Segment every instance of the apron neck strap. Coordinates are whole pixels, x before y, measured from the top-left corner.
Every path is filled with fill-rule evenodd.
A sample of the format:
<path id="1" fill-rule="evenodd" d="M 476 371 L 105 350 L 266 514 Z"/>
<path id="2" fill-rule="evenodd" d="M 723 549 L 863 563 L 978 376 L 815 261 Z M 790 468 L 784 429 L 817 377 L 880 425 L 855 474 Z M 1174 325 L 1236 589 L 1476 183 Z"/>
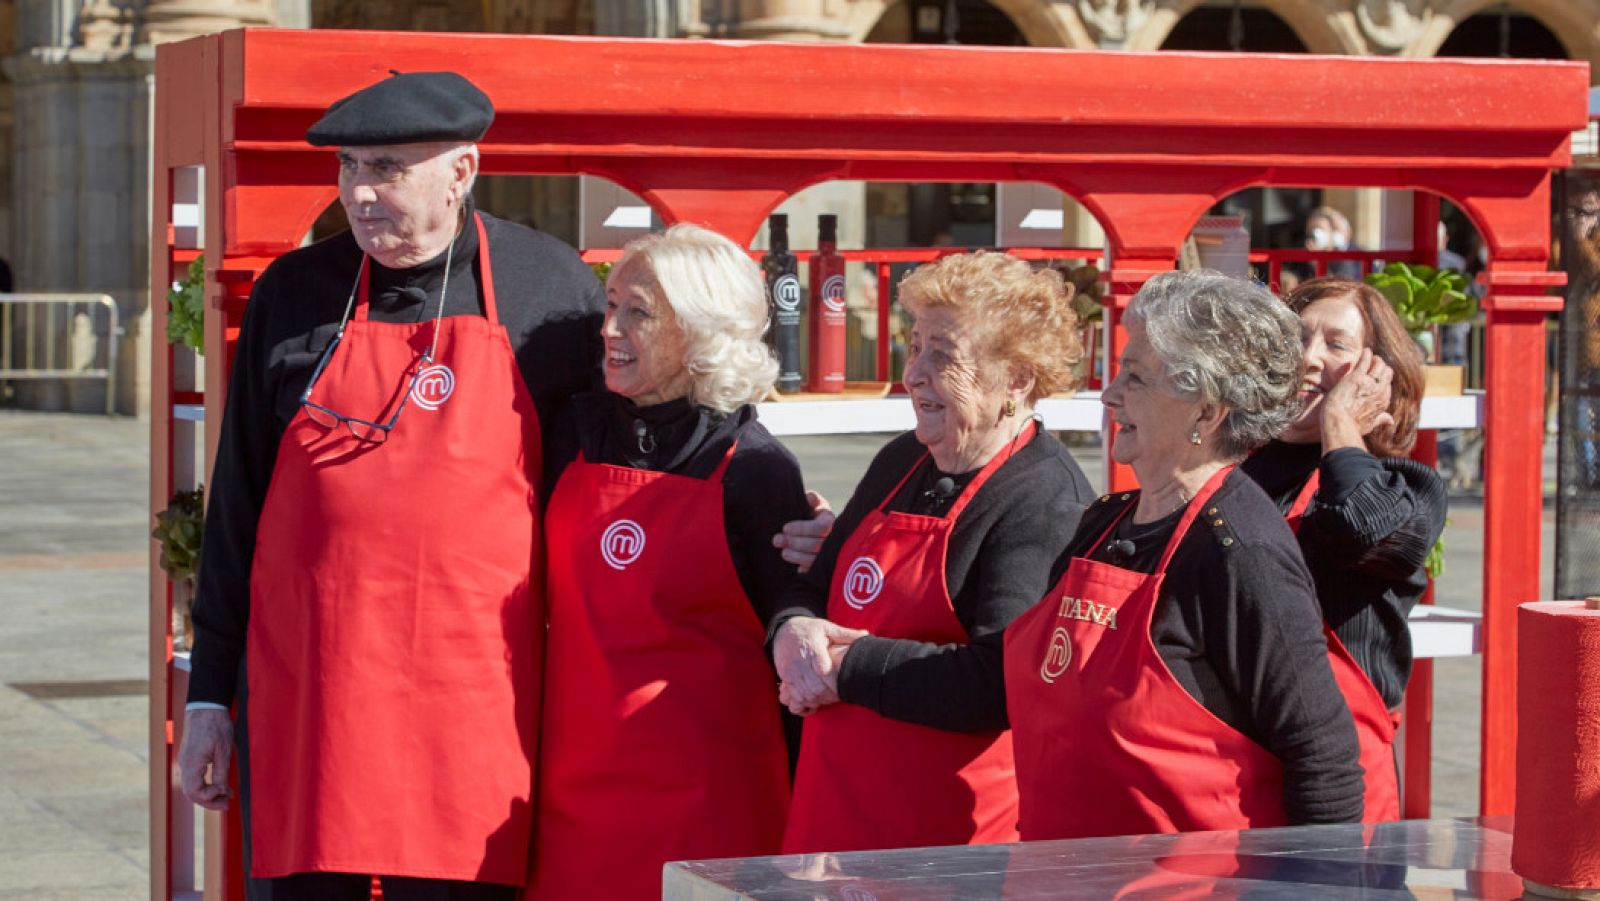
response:
<path id="1" fill-rule="evenodd" d="M 1191 525 L 1234 468 L 1232 464 L 1221 468 L 1209 478 L 1200 491 L 1190 501 L 1167 544 L 1156 570 L 1163 573 Z"/>
<path id="2" fill-rule="evenodd" d="M 479 289 L 483 299 L 484 315 L 491 324 L 499 324 L 493 278 L 486 231 L 481 215 L 474 212 L 473 221 L 478 237 Z M 369 304 L 370 272 L 370 257 L 364 254 L 356 277 L 358 285 L 353 317 L 354 321 L 366 321 Z M 441 311 L 445 299 L 442 295 L 439 300 Z M 451 264 L 447 255 L 446 267 Z"/>
<path id="3" fill-rule="evenodd" d="M 499 323 L 491 262 L 486 231 L 481 214 L 475 212 L 473 217 L 478 239 L 478 258 L 480 274 L 479 282 L 480 292 L 483 299 L 485 317 L 491 325 L 498 325 Z"/>
<path id="4" fill-rule="evenodd" d="M 717 482 L 721 481 L 729 467 L 731 460 L 738 445 L 737 438 L 728 447 L 721 460 L 717 466 L 708 478 L 708 481 Z"/>
<path id="5" fill-rule="evenodd" d="M 1304 514 L 1308 508 L 1311 500 L 1318 490 L 1320 482 L 1320 470 L 1314 470 L 1299 492 L 1285 517 L 1292 531 L 1297 534 Z"/>
<path id="6" fill-rule="evenodd" d="M 946 515 L 951 521 L 956 520 L 981 487 L 1016 451 L 1017 447 L 1030 441 L 1036 429 L 1036 421 L 1030 417 L 1004 449 L 994 455 L 973 480 L 966 487 Z"/>
<path id="7" fill-rule="evenodd" d="M 984 482 L 1008 459 L 1014 454 L 1017 447 L 1030 441 L 1038 424 L 1031 417 L 1001 452 L 997 452 L 968 484 L 951 508 L 942 518 L 956 519 Z M 877 508 L 881 513 L 896 496 L 930 456 L 930 452 L 926 451 L 888 493 Z"/>

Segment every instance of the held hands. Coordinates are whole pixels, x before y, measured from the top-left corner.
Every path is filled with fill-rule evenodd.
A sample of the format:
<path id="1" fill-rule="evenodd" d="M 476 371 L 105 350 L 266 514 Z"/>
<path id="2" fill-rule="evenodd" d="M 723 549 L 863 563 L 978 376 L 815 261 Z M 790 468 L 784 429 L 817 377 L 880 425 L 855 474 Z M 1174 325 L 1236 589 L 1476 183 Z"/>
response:
<path id="1" fill-rule="evenodd" d="M 773 658 L 780 680 L 779 700 L 797 715 L 806 716 L 821 707 L 838 701 L 837 684 L 838 670 L 851 644 L 868 633 L 864 631 L 844 628 L 824 619 L 799 615 L 788 620 L 779 629 L 773 642 Z"/>
<path id="2" fill-rule="evenodd" d="M 1365 436 L 1382 427 L 1393 424 L 1393 418 L 1387 411 L 1391 398 L 1393 372 L 1389 365 L 1369 349 L 1363 349 L 1358 358 L 1324 397 L 1321 411 L 1324 452 L 1343 447 L 1365 447 Z"/>
<path id="3" fill-rule="evenodd" d="M 785 524 L 781 532 L 772 538 L 773 546 L 781 549 L 783 560 L 797 565 L 798 570 L 803 573 L 809 570 L 834 523 L 835 516 L 827 500 L 817 492 L 808 490 L 806 495 L 814 516 L 808 520 L 796 520 Z"/>
<path id="4" fill-rule="evenodd" d="M 191 802 L 206 809 L 219 811 L 227 809 L 231 793 L 227 785 L 233 746 L 233 728 L 228 710 L 198 709 L 185 713 L 183 738 L 178 757 L 182 792 Z"/>

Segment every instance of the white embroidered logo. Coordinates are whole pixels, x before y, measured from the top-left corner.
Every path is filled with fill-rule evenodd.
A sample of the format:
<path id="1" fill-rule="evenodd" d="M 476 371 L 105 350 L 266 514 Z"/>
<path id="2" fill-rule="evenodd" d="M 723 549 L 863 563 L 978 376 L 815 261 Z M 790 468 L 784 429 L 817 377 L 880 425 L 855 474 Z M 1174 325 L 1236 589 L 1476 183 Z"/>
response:
<path id="1" fill-rule="evenodd" d="M 635 522 L 626 519 L 616 521 L 605 530 L 600 539 L 601 553 L 606 563 L 614 569 L 623 570 L 641 556 L 645 545 L 646 537 L 643 529 Z"/>
<path id="2" fill-rule="evenodd" d="M 1065 673 L 1072 659 L 1072 645 L 1069 633 L 1064 627 L 1057 627 L 1053 633 L 1040 670 L 1041 676 L 1045 682 L 1053 684 L 1056 678 Z"/>
<path id="3" fill-rule="evenodd" d="M 448 400 L 453 393 L 455 385 L 455 378 L 451 369 L 442 363 L 424 368 L 418 375 L 411 391 L 411 400 L 423 409 L 436 410 Z"/>
<path id="4" fill-rule="evenodd" d="M 858 611 L 876 599 L 882 588 L 884 576 L 879 564 L 870 557 L 859 557 L 851 565 L 844 576 L 843 587 L 843 595 L 847 604 Z"/>

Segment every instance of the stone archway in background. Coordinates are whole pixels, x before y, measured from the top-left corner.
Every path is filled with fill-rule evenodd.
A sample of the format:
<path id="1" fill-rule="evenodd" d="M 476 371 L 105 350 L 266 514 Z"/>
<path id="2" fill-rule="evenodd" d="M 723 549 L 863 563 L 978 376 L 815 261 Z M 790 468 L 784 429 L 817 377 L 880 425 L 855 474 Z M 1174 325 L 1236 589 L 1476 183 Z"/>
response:
<path id="1" fill-rule="evenodd" d="M 421 3 L 414 0 L 310 0 L 310 24 L 312 28 L 402 30 L 450 32 L 490 31 L 485 15 L 487 5 L 477 0 L 427 0 Z"/>
<path id="2" fill-rule="evenodd" d="M 1265 0 L 1254 7 L 1273 14 L 1287 25 L 1310 53 L 1331 54 L 1362 54 L 1366 49 L 1351 29 L 1337 25 L 1340 21 L 1326 0 Z M 1219 0 L 1166 0 L 1158 4 L 1156 0 L 1101 0 L 1100 5 L 1117 2 L 1127 5 L 1131 11 L 1142 12 L 1138 28 L 1129 35 L 1124 49 L 1152 51 L 1161 49 L 1181 20 L 1188 14 L 1201 7 L 1231 7 L 1232 3 L 1224 3 Z"/>
<path id="3" fill-rule="evenodd" d="M 1087 35 L 1068 3 L 1053 3 L 1048 0 L 989 0 L 989 4 L 1011 21 L 1028 46 L 1093 49 L 1096 45 Z M 843 29 L 850 43 L 892 43 L 911 42 L 911 0 L 851 0 L 843 13 Z"/>
<path id="4" fill-rule="evenodd" d="M 1600 0 L 1511 0 L 1507 5 L 1515 12 L 1527 15 L 1537 20 L 1563 44 L 1570 59 L 1589 62 L 1591 66 L 1591 84 L 1600 81 Z M 1493 12 L 1501 6 L 1502 0 L 1438 0 L 1432 5 L 1432 11 L 1405 52 L 1408 56 L 1428 57 L 1436 55 L 1460 23 L 1477 14 Z"/>

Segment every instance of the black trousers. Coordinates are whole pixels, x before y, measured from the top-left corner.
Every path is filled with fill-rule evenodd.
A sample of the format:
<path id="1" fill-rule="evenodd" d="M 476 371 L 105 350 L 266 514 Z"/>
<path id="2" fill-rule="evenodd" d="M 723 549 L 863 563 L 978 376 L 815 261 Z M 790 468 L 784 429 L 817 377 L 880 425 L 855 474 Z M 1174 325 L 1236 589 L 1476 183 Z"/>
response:
<path id="1" fill-rule="evenodd" d="M 248 701 L 244 667 L 242 663 L 236 693 L 236 718 L 234 734 L 241 806 L 243 871 L 246 875 L 246 894 L 248 901 L 365 901 L 369 898 L 372 875 L 379 875 L 385 901 L 515 901 L 521 888 L 498 884 L 384 875 L 311 872 L 266 879 L 249 878 L 252 857 L 251 806 L 248 730 Z"/>

